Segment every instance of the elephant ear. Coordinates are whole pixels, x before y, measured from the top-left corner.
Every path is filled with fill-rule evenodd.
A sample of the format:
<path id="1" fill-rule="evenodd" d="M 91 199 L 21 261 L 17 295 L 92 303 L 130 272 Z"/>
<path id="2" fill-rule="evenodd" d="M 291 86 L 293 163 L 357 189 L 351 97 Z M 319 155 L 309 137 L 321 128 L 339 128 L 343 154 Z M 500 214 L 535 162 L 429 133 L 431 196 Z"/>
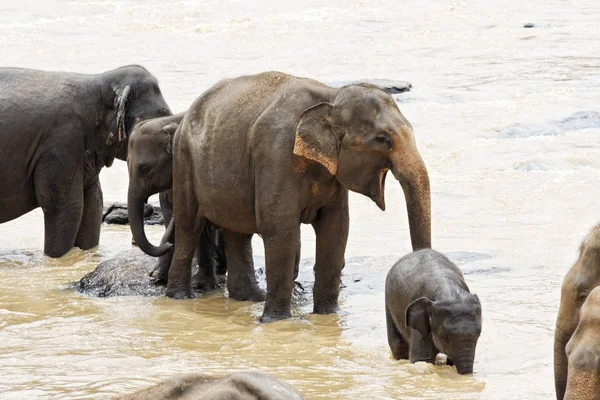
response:
<path id="1" fill-rule="evenodd" d="M 338 156 L 340 148 L 340 142 L 335 134 L 331 123 L 328 118 L 333 108 L 330 103 L 323 102 L 304 110 L 300 116 L 296 130 L 293 154 L 304 157 L 322 164 L 333 175 L 337 173 Z"/>
<path id="2" fill-rule="evenodd" d="M 171 154 L 172 148 L 173 136 L 179 125 L 179 124 L 175 123 L 171 123 L 161 128 L 161 132 L 169 136 L 168 141 L 167 139 L 166 149 L 167 153 Z"/>
<path id="3" fill-rule="evenodd" d="M 121 91 L 115 91 L 116 96 L 114 101 L 115 103 L 115 108 L 117 113 L 116 118 L 117 131 L 116 140 L 114 133 L 110 133 L 106 143 L 109 146 L 117 142 L 121 142 L 127 138 L 127 134 L 125 124 L 125 119 L 127 110 L 127 106 L 130 101 L 131 93 L 131 89 L 130 85 L 126 85 Z"/>
<path id="4" fill-rule="evenodd" d="M 406 313 L 406 325 L 409 327 L 418 331 L 424 339 L 430 336 L 431 329 L 428 309 L 432 306 L 432 301 L 424 296 L 412 302 L 407 308 Z"/>

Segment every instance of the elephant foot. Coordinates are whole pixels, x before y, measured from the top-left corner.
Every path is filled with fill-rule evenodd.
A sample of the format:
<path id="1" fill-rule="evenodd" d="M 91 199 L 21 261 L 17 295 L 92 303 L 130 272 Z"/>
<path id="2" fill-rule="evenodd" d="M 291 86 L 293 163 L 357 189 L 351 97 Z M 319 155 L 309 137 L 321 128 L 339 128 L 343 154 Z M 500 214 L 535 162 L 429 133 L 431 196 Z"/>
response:
<path id="1" fill-rule="evenodd" d="M 158 267 L 149 272 L 149 275 L 153 284 L 159 285 L 163 285 L 167 283 L 168 281 L 168 272 L 164 273 L 161 273 L 160 269 Z"/>
<path id="2" fill-rule="evenodd" d="M 327 303 L 325 304 L 315 304 L 313 310 L 314 314 L 332 314 L 337 312 L 338 308 L 337 304 Z"/>
<path id="3" fill-rule="evenodd" d="M 290 318 L 292 316 L 290 311 L 282 312 L 270 312 L 264 311 L 263 315 L 261 316 L 259 321 L 262 323 L 268 323 L 277 321 Z"/>
<path id="4" fill-rule="evenodd" d="M 183 287 L 169 287 L 168 285 L 165 295 L 168 297 L 175 299 L 194 299 L 198 297 L 194 291 L 191 286 Z"/>
<path id="5" fill-rule="evenodd" d="M 229 288 L 229 298 L 240 301 L 244 301 L 261 302 L 266 299 L 266 292 L 257 285 L 252 285 L 252 286 L 239 289 L 237 288 Z"/>
<path id="6" fill-rule="evenodd" d="M 208 277 L 200 277 L 196 275 L 193 282 L 193 288 L 200 292 L 206 292 L 218 288 L 218 282 L 216 276 Z"/>
<path id="7" fill-rule="evenodd" d="M 227 275 L 225 274 L 218 274 L 216 275 L 217 279 L 217 283 L 219 287 L 225 286 L 227 283 Z"/>

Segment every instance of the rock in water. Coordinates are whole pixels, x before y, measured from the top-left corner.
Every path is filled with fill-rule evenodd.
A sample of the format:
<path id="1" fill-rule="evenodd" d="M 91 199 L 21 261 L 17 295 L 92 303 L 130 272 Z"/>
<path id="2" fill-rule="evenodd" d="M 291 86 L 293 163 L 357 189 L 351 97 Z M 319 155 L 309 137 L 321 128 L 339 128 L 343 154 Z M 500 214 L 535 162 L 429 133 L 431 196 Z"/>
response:
<path id="1" fill-rule="evenodd" d="M 391 80 L 385 79 L 361 79 L 363 80 L 349 81 L 339 81 L 327 82 L 328 85 L 334 87 L 341 87 L 346 85 L 363 83 L 370 84 L 376 86 L 387 93 L 392 94 L 397 94 L 409 91 L 412 89 L 412 84 L 408 82 Z"/>
<path id="2" fill-rule="evenodd" d="M 104 207 L 102 218 L 102 222 L 109 224 L 115 224 L 126 225 L 129 223 L 128 218 L 127 204 L 125 203 L 117 202 L 109 206 Z M 164 222 L 161 210 L 159 206 L 148 204 L 144 204 L 144 224 L 149 225 L 164 225 Z"/>
<path id="3" fill-rule="evenodd" d="M 121 252 L 113 258 L 99 264 L 96 269 L 85 276 L 76 284 L 78 291 L 89 296 L 100 297 L 123 296 L 160 296 L 165 294 L 166 287 L 163 285 L 156 285 L 148 274 L 156 262 L 156 258 L 146 255 L 138 249 Z"/>

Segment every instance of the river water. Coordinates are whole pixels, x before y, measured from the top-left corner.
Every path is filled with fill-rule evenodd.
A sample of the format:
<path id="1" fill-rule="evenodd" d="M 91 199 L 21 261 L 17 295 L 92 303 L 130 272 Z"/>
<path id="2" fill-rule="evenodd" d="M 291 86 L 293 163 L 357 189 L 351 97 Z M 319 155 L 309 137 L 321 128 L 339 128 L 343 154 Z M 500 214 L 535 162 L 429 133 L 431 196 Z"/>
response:
<path id="1" fill-rule="evenodd" d="M 301 2 L 261 1 L 66 1 L 0 1 L 0 65 L 96 73 L 130 63 L 142 64 L 155 74 L 173 111 L 183 111 L 202 91 L 221 78 L 274 69 L 324 81 L 367 78 L 405 79 L 414 85 L 413 91 L 397 97 L 402 112 L 411 121 L 432 181 L 433 247 L 448 254 L 464 271 L 469 286 L 481 298 L 484 318 L 473 377 L 459 377 L 453 368 L 394 361 L 386 341 L 383 286 L 386 273 L 396 259 L 411 250 L 402 191 L 390 175 L 387 185 L 387 211 L 381 212 L 368 198 L 351 194 L 351 226 L 339 315 L 311 316 L 312 299 L 297 304 L 292 320 L 263 325 L 257 322 L 263 305 L 230 301 L 222 291 L 190 302 L 160 298 L 88 298 L 73 291 L 70 286 L 100 262 L 131 246 L 128 227 L 103 226 L 100 247 L 87 253 L 75 249 L 58 261 L 43 256 L 43 219 L 40 209 L 0 227 L 0 399 L 68 399 L 101 398 L 137 390 L 171 375 L 190 372 L 225 373 L 256 368 L 288 381 L 309 399 L 485 399 L 547 399 L 553 397 L 552 338 L 561 280 L 576 258 L 579 242 L 596 222 L 600 187 L 600 59 L 597 52 L 600 34 L 600 2 L 594 0 L 546 1 L 379 1 L 309 0 Z M 126 200 L 127 164 L 118 162 L 101 173 L 105 202 Z M 314 241 L 312 230 L 304 226 L 301 277 L 310 283 Z M 262 264 L 263 246 L 258 238 L 253 244 L 258 265 Z M 152 227 L 149 235 L 157 242 L 163 227 Z"/>

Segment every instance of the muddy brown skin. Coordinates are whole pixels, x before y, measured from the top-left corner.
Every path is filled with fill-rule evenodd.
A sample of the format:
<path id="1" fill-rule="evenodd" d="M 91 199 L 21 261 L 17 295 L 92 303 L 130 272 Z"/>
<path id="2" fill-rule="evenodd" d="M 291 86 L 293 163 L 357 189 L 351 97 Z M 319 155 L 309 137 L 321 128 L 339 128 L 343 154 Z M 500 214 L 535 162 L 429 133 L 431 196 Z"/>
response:
<path id="1" fill-rule="evenodd" d="M 40 206 L 44 213 L 45 234 L 44 253 L 52 257 L 60 257 L 75 246 L 85 250 L 98 245 L 103 206 L 102 193 L 98 176 L 104 166 L 111 166 L 115 157 L 125 160 L 127 156 L 127 138 L 136 121 L 172 114 L 162 95 L 156 79 L 141 66 L 127 66 L 96 75 L 92 75 L 13 68 L 0 68 L 0 176 L 3 188 L 0 198 L 0 223 L 10 221 Z"/>
<path id="2" fill-rule="evenodd" d="M 267 283 L 266 301 L 261 321 L 272 321 L 290 317 L 290 301 L 293 288 L 294 265 L 300 239 L 300 223 L 312 224 L 316 234 L 316 252 L 314 298 L 314 312 L 324 314 L 337 311 L 341 272 L 348 233 L 348 189 L 366 195 L 384 210 L 384 178 L 389 169 L 399 181 L 405 193 L 413 249 L 431 247 L 430 190 L 427 169 L 416 147 L 411 125 L 403 116 L 391 96 L 371 85 L 353 85 L 335 89 L 312 80 L 297 78 L 276 71 L 220 81 L 198 98 L 189 109 L 176 132 L 174 141 L 173 190 L 176 244 L 166 295 L 175 298 L 193 298 L 191 283 L 191 261 L 204 221 L 208 219 L 226 230 L 225 242 L 248 249 L 243 258 L 234 261 L 227 255 L 229 272 L 236 271 L 237 287 L 251 293 L 257 291 L 249 256 L 251 235 L 259 232 L 265 244 Z"/>
<path id="3" fill-rule="evenodd" d="M 409 359 L 411 363 L 422 361 L 434 363 L 438 352 L 448 355 L 448 365 L 455 365 L 460 374 L 472 374 L 476 347 L 482 329 L 481 306 L 478 296 L 471 294 L 462 274 L 458 267 L 441 254 L 433 250 L 427 249 L 408 254 L 398 261 L 389 272 L 386 279 L 385 302 L 386 320 L 389 346 L 395 359 Z"/>
<path id="4" fill-rule="evenodd" d="M 567 386 L 567 379 L 571 374 L 571 364 L 566 352 L 567 344 L 573 335 L 579 323 L 580 310 L 591 291 L 600 284 L 600 225 L 596 225 L 583 241 L 580 247 L 578 259 L 566 275 L 562 284 L 560 306 L 557 317 L 554 341 L 554 372 L 556 396 L 558 400 L 564 399 Z"/>
<path id="5" fill-rule="evenodd" d="M 566 352 L 568 359 L 568 376 L 564 400 L 600 400 L 600 339 L 597 334 L 600 330 L 600 287 L 596 287 L 588 295 L 580 310 L 580 319 L 577 327 L 566 347 Z"/>
<path id="6" fill-rule="evenodd" d="M 222 378 L 205 375 L 189 375 L 172 378 L 150 388 L 128 395 L 118 397 L 117 400 L 303 400 L 302 396 L 286 383 L 263 373 L 255 372 L 246 372 L 235 374 Z"/>

